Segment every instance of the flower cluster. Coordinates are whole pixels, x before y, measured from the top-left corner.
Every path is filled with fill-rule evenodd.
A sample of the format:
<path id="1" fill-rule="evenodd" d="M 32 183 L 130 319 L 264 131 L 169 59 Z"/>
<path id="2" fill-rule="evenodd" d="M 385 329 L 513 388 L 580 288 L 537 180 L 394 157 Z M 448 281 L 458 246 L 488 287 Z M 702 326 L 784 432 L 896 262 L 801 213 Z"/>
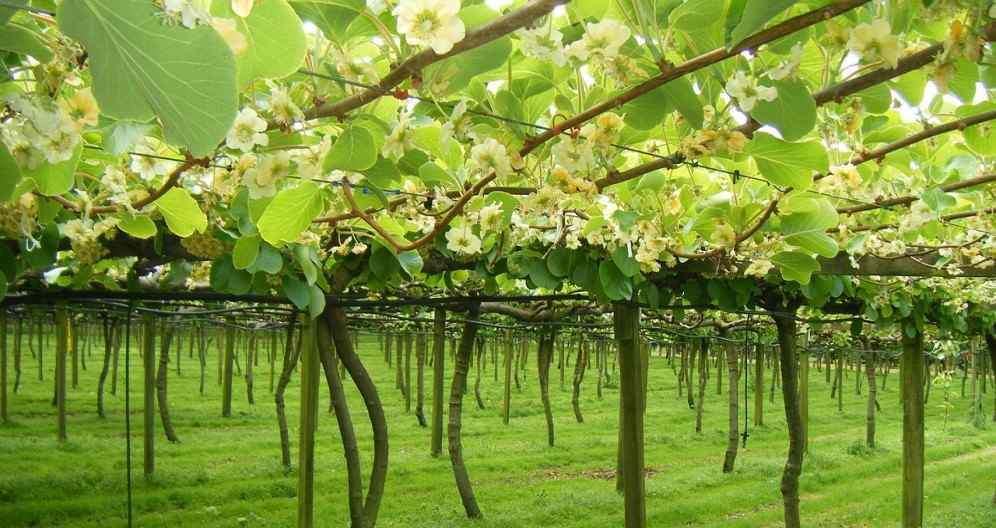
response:
<path id="1" fill-rule="evenodd" d="M 750 112 L 758 101 L 774 101 L 778 94 L 777 89 L 773 87 L 760 85 L 757 79 L 753 77 L 747 77 L 743 71 L 737 71 L 731 79 L 726 83 L 726 90 L 730 96 L 736 99 L 741 110 L 745 112 Z"/>
<path id="2" fill-rule="evenodd" d="M 168 24 L 180 24 L 187 28 L 193 28 L 200 24 L 207 24 L 211 22 L 210 7 L 210 0 L 157 0 L 157 3 L 162 10 L 164 19 Z"/>
<path id="3" fill-rule="evenodd" d="M 70 159 L 79 145 L 81 132 L 85 126 L 96 125 L 98 112 L 96 102 L 88 89 L 78 91 L 68 99 L 56 104 L 47 99 L 35 98 L 18 94 L 7 97 L 4 102 L 16 113 L 14 118 L 6 122 L 0 132 L 3 142 L 22 168 L 35 169 L 43 162 L 54 164 Z"/>
<path id="4" fill-rule="evenodd" d="M 188 237 L 181 240 L 181 245 L 187 252 L 196 257 L 206 260 L 213 260 L 225 254 L 227 247 L 225 243 L 208 232 L 203 233 L 195 233 Z"/>
<path id="5" fill-rule="evenodd" d="M 880 61 L 892 68 L 896 68 L 898 64 L 900 48 L 898 38 L 892 34 L 890 24 L 884 19 L 877 19 L 869 23 L 862 23 L 853 28 L 847 43 L 848 48 L 861 56 L 863 60 L 871 62 Z"/>

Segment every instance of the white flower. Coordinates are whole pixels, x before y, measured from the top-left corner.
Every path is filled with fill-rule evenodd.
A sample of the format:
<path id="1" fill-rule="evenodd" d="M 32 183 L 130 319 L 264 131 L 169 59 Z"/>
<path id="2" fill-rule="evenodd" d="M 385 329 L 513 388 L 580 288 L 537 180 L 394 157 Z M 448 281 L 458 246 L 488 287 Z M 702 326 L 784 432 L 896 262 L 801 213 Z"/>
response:
<path id="1" fill-rule="evenodd" d="M 629 28 L 613 19 L 606 19 L 597 23 L 587 23 L 584 36 L 567 47 L 566 52 L 567 56 L 581 62 L 596 61 L 608 62 L 615 58 L 621 48 L 630 37 L 630 32 Z"/>
<path id="2" fill-rule="evenodd" d="M 761 278 L 765 277 L 770 270 L 775 266 L 767 259 L 759 258 L 751 261 L 751 262 L 744 272 L 744 276 L 752 276 Z"/>
<path id="3" fill-rule="evenodd" d="M 404 113 L 399 116 L 397 124 L 387 138 L 382 148 L 382 155 L 386 158 L 394 159 L 396 161 L 403 157 L 407 151 L 414 148 L 414 136 L 409 125 L 409 115 Z"/>
<path id="4" fill-rule="evenodd" d="M 254 0 L 231 0 L 231 8 L 234 13 L 240 17 L 245 18 L 249 16 L 253 8 Z"/>
<path id="5" fill-rule="evenodd" d="M 143 144 L 139 144 L 135 148 L 130 160 L 129 169 L 140 176 L 144 180 L 150 180 L 167 173 L 174 167 L 173 161 L 161 159 L 156 151 Z"/>
<path id="6" fill-rule="evenodd" d="M 898 38 L 892 34 L 889 23 L 884 19 L 877 19 L 870 23 L 863 23 L 853 28 L 847 43 L 849 49 L 861 55 L 863 59 L 871 61 L 880 60 L 894 68 L 898 66 L 899 52 L 899 45 Z"/>
<path id="7" fill-rule="evenodd" d="M 498 177 L 504 177 L 512 172 L 510 161 L 505 146 L 493 138 L 488 138 L 482 143 L 475 145 L 471 150 L 471 159 L 485 175 L 495 172 Z"/>
<path id="8" fill-rule="evenodd" d="M 595 160 L 592 145 L 589 141 L 583 141 L 574 139 L 569 136 L 562 136 L 562 139 L 555 144 L 550 151 L 556 164 L 561 166 L 571 173 L 580 174 L 586 174 L 592 170 L 595 166 Z"/>
<path id="9" fill-rule="evenodd" d="M 841 165 L 835 165 L 830 167 L 830 173 L 841 180 L 850 188 L 855 189 L 861 186 L 863 180 L 860 174 L 854 165 L 848 163 Z"/>
<path id="10" fill-rule="evenodd" d="M 267 102 L 268 109 L 276 122 L 286 126 L 303 119 L 303 113 L 299 107 L 294 103 L 286 89 L 278 84 L 268 81 L 271 92 Z"/>
<path id="11" fill-rule="evenodd" d="M 248 187 L 250 199 L 259 199 L 276 195 L 276 182 L 290 174 L 290 159 L 288 151 L 279 151 L 274 154 L 262 157 L 255 167 L 246 171 L 243 178 L 243 183 Z"/>
<path id="12" fill-rule="evenodd" d="M 466 255 L 474 255 L 480 252 L 481 248 L 481 240 L 473 234 L 472 227 L 468 224 L 464 224 L 460 226 L 451 228 L 446 234 L 447 244 L 447 249 L 455 253 Z"/>
<path id="13" fill-rule="evenodd" d="M 64 100 L 60 100 L 60 106 L 76 123 L 80 129 L 86 126 L 96 126 L 98 122 L 99 112 L 99 108 L 90 88 L 85 88 L 76 91 L 72 96 Z"/>
<path id="14" fill-rule="evenodd" d="M 712 233 L 711 237 L 714 244 L 725 247 L 733 247 L 736 241 L 736 233 L 730 225 L 725 223 L 718 223 Z"/>
<path id="15" fill-rule="evenodd" d="M 502 205 L 495 203 L 484 206 L 478 213 L 479 223 L 481 227 L 482 231 L 496 231 L 500 228 L 503 217 Z"/>
<path id="16" fill-rule="evenodd" d="M 256 145 L 260 145 L 264 146 L 268 145 L 268 137 L 263 132 L 267 129 L 267 124 L 265 120 L 259 117 L 255 110 L 251 108 L 244 108 L 237 116 L 226 138 L 226 146 L 233 149 L 237 149 L 246 152 L 251 151 Z"/>
<path id="17" fill-rule="evenodd" d="M 468 104 L 466 100 L 462 100 L 453 107 L 452 112 L 448 121 L 443 124 L 440 137 L 440 143 L 446 148 L 453 137 L 461 139 L 466 136 L 466 129 L 470 122 L 469 118 L 466 114 Z"/>
<path id="18" fill-rule="evenodd" d="M 726 87 L 728 93 L 737 100 L 742 111 L 746 112 L 750 112 L 758 100 L 769 101 L 773 101 L 777 96 L 777 89 L 773 87 L 768 87 L 759 85 L 754 77 L 748 77 L 741 71 L 737 71 L 733 78 L 728 81 Z"/>
<path id="19" fill-rule="evenodd" d="M 185 27 L 192 29 L 200 23 L 209 23 L 211 19 L 210 12 L 210 0 L 161 0 L 161 6 L 167 18 L 170 23 L 180 23 Z"/>
<path id="20" fill-rule="evenodd" d="M 352 247 L 350 251 L 355 255 L 362 255 L 368 249 L 368 245 L 362 242 L 356 242 Z"/>
<path id="21" fill-rule="evenodd" d="M 366 0 L 366 6 L 374 15 L 379 15 L 386 10 L 387 6 L 386 0 Z"/>
<path id="22" fill-rule="evenodd" d="M 568 60 L 562 43 L 563 35 L 560 31 L 547 26 L 542 25 L 536 28 L 519 30 L 516 34 L 520 37 L 520 46 L 524 55 L 543 60 L 548 60 L 559 66 L 564 66 Z"/>
<path id="23" fill-rule="evenodd" d="M 397 32 L 405 36 L 408 44 L 415 46 L 428 45 L 438 54 L 444 54 L 450 51 L 455 43 L 463 40 L 465 33 L 465 27 L 463 22 L 457 15 L 461 7 L 461 0 L 402 0 L 392 13 L 397 17 Z"/>
<path id="24" fill-rule="evenodd" d="M 792 48 L 789 57 L 778 66 L 768 72 L 768 77 L 774 80 L 781 80 L 791 76 L 796 72 L 801 62 L 803 50 L 801 43 L 796 43 Z"/>

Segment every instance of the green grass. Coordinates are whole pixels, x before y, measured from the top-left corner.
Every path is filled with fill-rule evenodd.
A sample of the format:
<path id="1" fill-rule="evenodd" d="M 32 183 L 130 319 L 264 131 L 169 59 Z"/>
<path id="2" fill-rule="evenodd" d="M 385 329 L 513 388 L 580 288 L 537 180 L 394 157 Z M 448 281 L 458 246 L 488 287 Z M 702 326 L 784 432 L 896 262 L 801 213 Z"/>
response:
<path id="1" fill-rule="evenodd" d="M 574 423 L 568 387 L 561 392 L 557 367 L 551 371 L 551 389 L 557 429 L 557 447 L 548 448 L 532 353 L 523 392 L 513 392 L 513 423 L 504 427 L 500 417 L 500 388 L 488 368 L 481 385 L 487 408 L 479 411 L 470 392 L 464 402 L 464 453 L 485 520 L 470 523 L 464 518 L 447 459 L 429 457 L 429 432 L 404 412 L 404 403 L 372 337 L 362 339 L 362 353 L 380 389 L 390 428 L 390 470 L 378 527 L 605 527 L 622 525 L 622 500 L 606 476 L 614 466 L 618 392 L 608 387 L 601 401 L 595 397 L 594 372 L 589 371 L 583 394 L 584 424 Z M 243 381 L 236 379 L 233 418 L 223 419 L 213 350 L 209 358 L 206 395 L 198 395 L 196 361 L 183 356 L 181 378 L 170 372 L 172 418 L 182 444 L 168 444 L 157 422 L 157 471 L 151 482 L 142 478 L 140 361 L 136 352 L 132 359 L 132 396 L 134 503 L 136 526 L 293 526 L 295 517 L 296 477 L 281 468 L 274 407 L 268 387 L 269 367 L 261 357 L 256 373 L 256 405 L 247 405 Z M 55 411 L 51 404 L 53 354 L 47 352 L 45 382 L 37 380 L 37 366 L 25 349 L 22 389 L 9 404 L 13 423 L 0 426 L 0 527 L 104 527 L 124 525 L 126 498 L 123 381 L 117 396 L 106 395 L 108 419 L 97 418 L 95 398 L 99 359 L 95 351 L 77 389 L 69 389 L 68 443 L 60 446 L 55 440 Z M 647 480 L 648 525 L 749 527 L 781 525 L 779 481 L 787 444 L 780 399 L 765 403 L 765 426 L 754 429 L 732 475 L 720 473 L 726 438 L 726 393 L 717 397 L 714 378 L 708 387 L 703 434 L 694 434 L 694 414 L 676 394 L 676 380 L 665 359 L 652 360 L 646 431 L 646 464 L 656 472 Z M 811 368 L 810 447 L 802 477 L 802 512 L 805 526 L 898 526 L 900 517 L 900 414 L 895 372 L 880 397 L 877 450 L 863 448 L 865 398 L 855 394 L 853 372 L 844 390 L 844 413 L 837 411 L 821 372 Z M 991 506 L 996 448 L 996 427 L 973 428 L 965 417 L 968 407 L 953 383 L 954 410 L 944 431 L 937 387 L 927 408 L 926 526 L 965 527 L 996 526 L 996 508 Z M 327 394 L 323 388 L 316 460 L 316 525 L 348 526 L 344 465 L 334 418 L 326 414 Z M 361 400 L 349 384 L 350 407 L 364 456 L 364 472 L 370 469 L 371 435 Z M 292 439 L 296 459 L 298 387 L 296 374 L 287 396 Z M 426 414 L 431 413 L 431 370 L 426 371 Z"/>

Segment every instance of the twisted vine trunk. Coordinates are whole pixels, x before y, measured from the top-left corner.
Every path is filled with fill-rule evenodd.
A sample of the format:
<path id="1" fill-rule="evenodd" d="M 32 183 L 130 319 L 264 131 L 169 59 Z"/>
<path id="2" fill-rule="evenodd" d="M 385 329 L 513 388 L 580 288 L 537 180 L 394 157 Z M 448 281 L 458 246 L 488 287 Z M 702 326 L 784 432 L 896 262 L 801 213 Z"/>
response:
<path id="1" fill-rule="evenodd" d="M 738 453 L 739 439 L 739 380 L 740 376 L 738 355 L 736 346 L 729 346 L 725 353 L 729 377 L 728 402 L 728 436 L 727 447 L 724 458 L 722 473 L 730 473 L 734 470 L 735 462 Z"/>
<path id="2" fill-rule="evenodd" d="M 990 370 L 993 377 L 994 396 L 993 403 L 994 401 L 993 410 L 993 422 L 996 422 L 996 335 L 990 332 L 984 332 L 984 335 L 990 359 Z M 996 494 L 994 494 L 994 504 L 996 504 Z"/>
<path id="3" fill-rule="evenodd" d="M 168 319 L 163 326 L 163 330 L 161 338 L 161 348 L 159 358 L 158 370 L 156 378 L 156 393 L 160 416 L 163 426 L 164 432 L 168 441 L 175 443 L 180 442 L 172 424 L 167 395 L 167 384 L 169 351 L 174 335 L 174 326 Z"/>
<path id="4" fill-rule="evenodd" d="M 290 381 L 291 376 L 299 359 L 300 348 L 295 346 L 293 338 L 297 317 L 291 315 L 287 330 L 282 369 L 276 388 L 274 397 L 281 444 L 282 462 L 285 468 L 290 468 L 291 464 L 289 437 L 285 406 L 285 391 Z"/>
<path id="5" fill-rule="evenodd" d="M 580 405 L 580 399 L 581 389 L 587 365 L 587 343 L 582 336 L 578 338 L 578 346 L 573 379 L 572 405 L 577 423 L 583 423 L 584 421 Z"/>
<path id="6" fill-rule="evenodd" d="M 245 375 L 247 402 L 251 405 L 254 405 L 254 393 L 253 389 L 254 383 L 254 379 L 253 370 L 255 362 L 254 361 L 256 353 L 256 344 L 257 340 L 255 332 L 251 332 L 249 336 L 246 348 L 246 364 Z"/>
<path id="7" fill-rule="evenodd" d="M 801 474 L 804 454 L 802 422 L 799 407 L 797 383 L 798 383 L 796 348 L 796 332 L 797 324 L 794 316 L 797 308 L 796 306 L 783 307 L 778 312 L 772 314 L 777 329 L 780 352 L 779 356 L 781 371 L 783 375 L 781 385 L 786 422 L 789 436 L 789 449 L 781 481 L 781 489 L 784 505 L 784 519 L 786 528 L 799 528 L 801 524 L 799 505 L 799 478 Z"/>
<path id="8" fill-rule="evenodd" d="M 695 429 L 696 433 L 702 433 L 702 423 L 704 408 L 704 401 L 706 389 L 708 366 L 707 362 L 708 352 L 708 339 L 703 338 L 701 344 L 701 349 L 699 352 L 699 380 L 698 395 L 696 405 L 696 422 Z"/>
<path id="9" fill-rule="evenodd" d="M 14 345 L 14 378 L 13 393 L 17 394 L 20 386 L 21 372 L 22 337 L 23 327 L 23 318 L 18 318 L 15 328 Z"/>
<path id="10" fill-rule="evenodd" d="M 476 402 L 479 409 L 483 410 L 485 407 L 480 390 L 482 365 L 485 360 L 485 341 L 482 339 L 477 339 L 477 351 L 475 367 L 475 372 L 476 372 L 474 389 Z"/>
<path id="11" fill-rule="evenodd" d="M 441 456 L 442 450 L 443 424 L 444 406 L 443 408 L 445 365 L 445 335 L 446 313 L 444 308 L 438 307 L 434 311 L 433 334 L 433 384 L 431 456 L 436 457 Z M 390 343 L 389 337 L 386 342 Z"/>
<path id="12" fill-rule="evenodd" d="M 359 452 L 354 427 L 333 351 L 333 345 L 327 323 L 323 321 L 318 326 L 318 348 L 322 365 L 332 397 L 332 402 L 341 439 L 347 472 L 348 500 L 352 528 L 363 528 L 367 525 L 363 507 L 363 495 L 362 472 Z"/>
<path id="13" fill-rule="evenodd" d="M 103 318 L 102 325 L 105 349 L 102 367 L 98 380 L 97 395 L 97 410 L 99 418 L 105 418 L 104 399 L 104 389 L 107 376 L 108 376 L 112 352 L 116 326 L 116 321 L 112 321 L 105 317 Z"/>
<path id="14" fill-rule="evenodd" d="M 359 391 L 366 407 L 373 431 L 374 449 L 373 465 L 364 506 L 364 516 L 369 527 L 375 527 L 384 490 L 387 472 L 389 452 L 387 424 L 382 404 L 373 381 L 356 353 L 348 331 L 345 312 L 342 307 L 330 304 L 325 307 L 324 316 L 329 326 L 337 355 Z"/>
<path id="15" fill-rule="evenodd" d="M 461 439 L 461 432 L 462 402 L 468 374 L 470 357 L 472 353 L 478 328 L 475 322 L 479 315 L 479 303 L 473 302 L 469 308 L 467 320 L 464 326 L 459 346 L 456 354 L 454 371 L 451 387 L 449 405 L 448 438 L 449 454 L 456 484 L 467 518 L 477 519 L 482 518 L 482 513 L 477 503 L 467 470 L 464 463 Z"/>
<path id="16" fill-rule="evenodd" d="M 549 374 L 553 359 L 555 336 L 555 331 L 544 331 L 540 336 L 537 354 L 540 393 L 544 411 L 547 428 L 548 438 L 548 446 L 553 447 L 555 443 L 555 434 L 554 421 L 549 394 Z"/>

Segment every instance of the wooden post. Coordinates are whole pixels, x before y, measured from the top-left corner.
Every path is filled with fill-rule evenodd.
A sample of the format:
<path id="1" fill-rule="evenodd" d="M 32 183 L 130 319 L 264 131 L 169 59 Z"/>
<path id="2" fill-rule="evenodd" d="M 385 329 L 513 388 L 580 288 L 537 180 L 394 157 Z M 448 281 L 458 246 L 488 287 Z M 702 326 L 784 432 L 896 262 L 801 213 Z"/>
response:
<path id="1" fill-rule="evenodd" d="M 152 314 L 147 313 L 143 315 L 142 352 L 144 379 L 143 436 L 144 474 L 147 479 L 153 475 L 155 464 L 154 452 L 155 422 L 155 388 L 156 383 L 155 320 Z"/>
<path id="2" fill-rule="evenodd" d="M 503 423 L 507 426 L 510 422 L 510 409 L 512 373 L 514 350 L 514 344 L 510 331 L 506 331 L 505 339 L 504 354 L 504 379 L 503 418 Z"/>
<path id="3" fill-rule="evenodd" d="M 923 339 L 920 329 L 914 337 L 909 337 L 903 324 L 902 339 L 903 347 L 901 365 L 903 421 L 903 494 L 902 527 L 907 528 L 918 528 L 922 526 L 923 515 L 924 453 L 924 368 Z"/>
<path id="4" fill-rule="evenodd" d="M 798 392 L 799 396 L 799 410 L 802 427 L 801 439 L 804 452 L 808 452 L 808 428 L 809 422 L 808 418 L 809 390 L 809 353 L 808 348 L 803 348 L 799 353 L 799 388 Z"/>
<path id="5" fill-rule="evenodd" d="M 437 307 L 434 312 L 433 335 L 433 387 L 431 449 L 431 456 L 440 457 L 442 452 L 443 432 L 444 396 L 445 357 L 445 335 L 446 313 L 445 308 Z M 390 336 L 387 336 L 387 344 L 390 345 Z M 385 356 L 390 357 L 389 349 Z"/>
<path id="6" fill-rule="evenodd" d="M 756 426 L 763 426 L 764 394 L 764 354 L 762 345 L 755 345 L 755 369 L 753 381 L 754 395 L 754 407 L 753 424 Z"/>
<path id="7" fill-rule="evenodd" d="M 226 317 L 225 339 L 224 362 L 223 385 L 223 417 L 230 417 L 232 405 L 233 377 L 234 358 L 235 348 L 235 337 L 234 318 Z"/>
<path id="8" fill-rule="evenodd" d="M 57 304 L 55 316 L 56 320 L 56 395 L 58 434 L 57 432 L 58 441 L 63 442 L 67 440 L 66 427 L 66 366 L 69 342 L 68 325 L 65 303 Z"/>
<path id="9" fill-rule="evenodd" d="M 302 324 L 301 369 L 301 404 L 299 438 L 298 523 L 298 528 L 312 528 L 314 524 L 314 441 L 318 415 L 319 360 L 316 348 L 315 333 L 316 328 L 312 321 L 304 320 Z"/>
<path id="10" fill-rule="evenodd" d="M 623 481 L 626 528 L 645 528 L 647 524 L 646 519 L 644 459 L 643 378 L 641 370 L 639 327 L 640 312 L 638 305 L 626 303 L 615 303 L 613 307 L 615 337 L 618 345 L 618 354 L 622 410 L 621 431 L 622 477 Z"/>

